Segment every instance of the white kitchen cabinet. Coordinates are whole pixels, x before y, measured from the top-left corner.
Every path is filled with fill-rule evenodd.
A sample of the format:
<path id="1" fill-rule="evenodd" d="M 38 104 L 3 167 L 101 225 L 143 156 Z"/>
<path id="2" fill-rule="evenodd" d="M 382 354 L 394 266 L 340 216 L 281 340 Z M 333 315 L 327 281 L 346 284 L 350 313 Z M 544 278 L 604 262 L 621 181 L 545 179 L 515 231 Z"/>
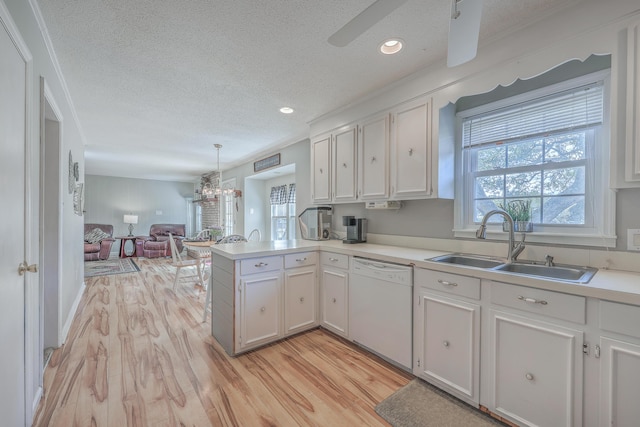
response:
<path id="1" fill-rule="evenodd" d="M 348 269 L 349 257 L 345 255 L 327 252 L 322 252 L 321 255 L 321 325 L 339 335 L 346 337 L 348 336 L 348 306 L 349 276 Z"/>
<path id="2" fill-rule="evenodd" d="M 358 169 L 359 173 L 358 184 L 358 197 L 362 200 L 386 200 L 389 196 L 389 152 L 390 148 L 389 143 L 390 138 L 389 131 L 389 114 L 385 114 L 365 121 L 358 127 Z"/>
<path id="3" fill-rule="evenodd" d="M 600 425 L 615 426 L 636 426 L 640 417 L 640 406 L 637 399 L 640 394 L 640 327 L 640 307 L 606 301 L 599 302 L 601 336 L 598 350 L 600 358 Z"/>
<path id="4" fill-rule="evenodd" d="M 626 127 L 625 180 L 632 183 L 640 184 L 640 20 L 627 27 L 627 58 L 626 119 Z"/>
<path id="5" fill-rule="evenodd" d="M 311 142 L 311 162 L 312 166 L 311 175 L 312 201 L 316 203 L 331 203 L 352 202 L 357 199 L 357 125 L 340 128 L 332 133 L 318 137 Z"/>
<path id="6" fill-rule="evenodd" d="M 332 141 L 332 168 L 333 172 L 332 179 L 332 201 L 336 203 L 345 202 L 354 202 L 357 198 L 357 130 L 357 126 L 350 126 L 340 130 L 333 134 Z"/>
<path id="7" fill-rule="evenodd" d="M 331 135 L 325 135 L 311 141 L 311 177 L 312 201 L 316 203 L 325 203 L 331 201 L 331 143 L 332 139 Z"/>
<path id="8" fill-rule="evenodd" d="M 317 267 L 313 265 L 297 268 L 285 269 L 284 282 L 285 305 L 284 309 L 285 319 L 285 335 L 296 333 L 308 329 L 317 325 L 317 297 L 316 275 Z"/>
<path id="9" fill-rule="evenodd" d="M 481 313 L 479 301 L 470 301 L 475 296 L 479 299 L 480 289 L 480 279 L 415 268 L 414 273 L 414 290 L 415 294 L 414 313 L 414 374 L 443 389 L 472 405 L 478 406 L 479 399 L 480 313 Z"/>
<path id="10" fill-rule="evenodd" d="M 281 292 L 282 282 L 281 271 L 277 270 L 264 273 L 252 275 L 240 278 L 240 334 L 239 339 L 240 349 L 246 349 L 272 341 L 282 336 L 283 331 L 281 319 L 282 315 Z"/>
<path id="11" fill-rule="evenodd" d="M 487 358 L 482 385 L 483 393 L 482 402 L 491 411 L 519 425 L 538 426 L 582 426 L 583 390 L 583 353 L 584 333 L 580 325 L 585 323 L 585 302 L 583 297 L 501 283 L 487 281 L 491 289 L 491 307 L 488 311 L 487 329 L 483 339 Z M 567 302 L 567 298 L 575 299 L 574 303 Z"/>
<path id="12" fill-rule="evenodd" d="M 431 164 L 431 106 L 430 99 L 424 97 L 417 100 L 403 104 L 391 112 L 392 121 L 391 126 L 391 198 L 399 200 L 421 198 L 426 198 L 432 195 Z"/>

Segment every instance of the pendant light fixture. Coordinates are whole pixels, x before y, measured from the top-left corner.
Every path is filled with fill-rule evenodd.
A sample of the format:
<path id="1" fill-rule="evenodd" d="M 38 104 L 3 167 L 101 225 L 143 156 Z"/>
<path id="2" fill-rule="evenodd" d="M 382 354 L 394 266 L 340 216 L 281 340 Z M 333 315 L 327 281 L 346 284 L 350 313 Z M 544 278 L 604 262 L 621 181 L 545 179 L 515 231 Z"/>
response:
<path id="1" fill-rule="evenodd" d="M 217 180 L 217 184 L 215 188 L 214 192 L 217 198 L 222 192 L 222 180 L 220 166 L 220 150 L 223 146 L 220 144 L 214 144 L 215 149 L 216 147 L 217 153 L 217 173 L 218 177 Z"/>

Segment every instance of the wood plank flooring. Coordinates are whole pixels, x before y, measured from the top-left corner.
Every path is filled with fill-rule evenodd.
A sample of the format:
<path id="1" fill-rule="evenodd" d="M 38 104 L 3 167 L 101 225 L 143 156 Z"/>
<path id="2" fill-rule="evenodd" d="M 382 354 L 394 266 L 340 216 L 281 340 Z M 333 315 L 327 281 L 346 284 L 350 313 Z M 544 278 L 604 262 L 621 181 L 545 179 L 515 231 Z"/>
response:
<path id="1" fill-rule="evenodd" d="M 210 334 L 210 323 L 201 323 L 205 292 L 191 280 L 182 280 L 176 292 L 172 290 L 175 270 L 167 259 L 141 259 L 135 259 L 141 272 L 86 278 L 86 289 L 72 324 L 66 344 L 54 352 L 44 374 L 44 395 L 37 410 L 34 426 L 285 426 L 388 426 L 374 411 L 375 405 L 411 380 L 411 376 L 322 329 L 317 329 L 234 358 L 229 357 Z"/>

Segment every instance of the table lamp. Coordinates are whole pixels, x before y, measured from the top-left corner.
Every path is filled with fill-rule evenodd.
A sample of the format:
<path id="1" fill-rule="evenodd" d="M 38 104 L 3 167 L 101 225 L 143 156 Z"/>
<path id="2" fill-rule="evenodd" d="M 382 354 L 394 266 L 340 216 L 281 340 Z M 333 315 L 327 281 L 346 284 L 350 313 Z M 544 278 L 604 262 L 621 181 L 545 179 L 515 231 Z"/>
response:
<path id="1" fill-rule="evenodd" d="M 129 229 L 129 233 L 128 237 L 133 236 L 133 224 L 137 224 L 138 222 L 138 216 L 129 214 L 130 215 L 125 214 L 124 217 L 124 222 L 125 224 L 129 224 L 128 229 Z"/>

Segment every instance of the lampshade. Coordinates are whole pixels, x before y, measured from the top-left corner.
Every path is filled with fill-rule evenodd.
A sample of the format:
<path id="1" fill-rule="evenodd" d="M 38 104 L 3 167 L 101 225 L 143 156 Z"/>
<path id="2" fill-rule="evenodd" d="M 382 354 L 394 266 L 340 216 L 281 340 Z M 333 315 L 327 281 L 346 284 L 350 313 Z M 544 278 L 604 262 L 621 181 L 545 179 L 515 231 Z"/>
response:
<path id="1" fill-rule="evenodd" d="M 127 224 L 137 224 L 138 222 L 138 216 L 136 215 L 126 215 L 125 213 L 123 222 Z"/>

